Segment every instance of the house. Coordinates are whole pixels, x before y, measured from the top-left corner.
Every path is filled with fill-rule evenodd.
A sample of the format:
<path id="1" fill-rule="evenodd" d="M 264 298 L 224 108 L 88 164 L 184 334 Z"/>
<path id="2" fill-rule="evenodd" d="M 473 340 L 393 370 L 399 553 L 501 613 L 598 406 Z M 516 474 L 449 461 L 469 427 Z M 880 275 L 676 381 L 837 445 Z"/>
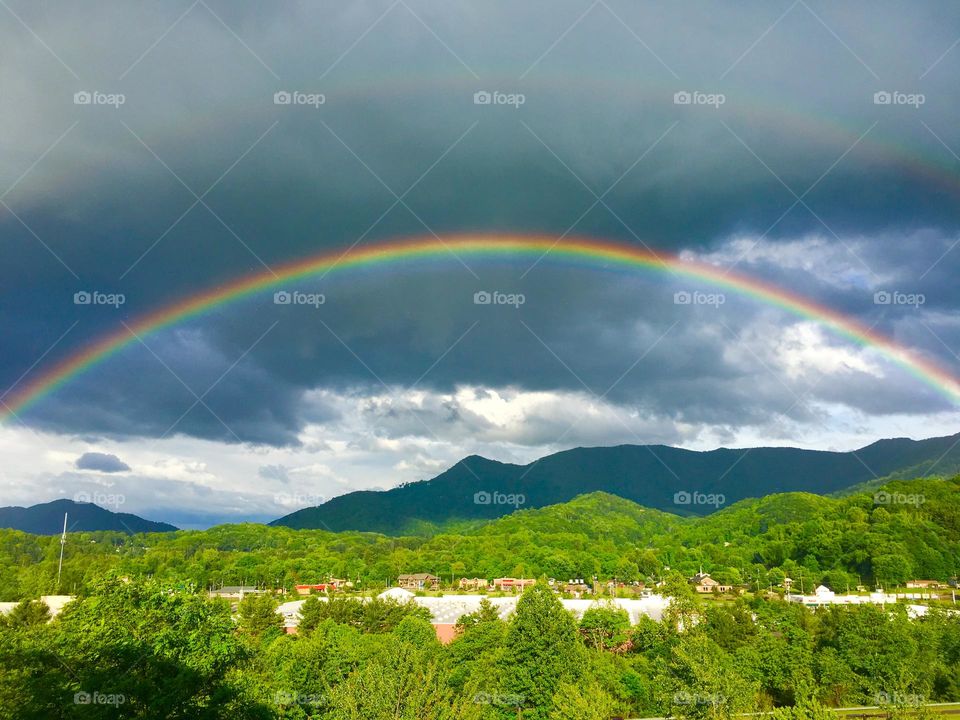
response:
<path id="1" fill-rule="evenodd" d="M 561 592 L 571 594 L 578 598 L 582 597 L 584 594 L 588 594 L 592 591 L 590 586 L 581 577 L 576 579 L 571 579 L 560 588 Z"/>
<path id="2" fill-rule="evenodd" d="M 910 580 L 905 583 L 906 588 L 934 589 L 938 589 L 942 587 L 941 583 L 939 581 L 931 580 Z"/>
<path id="3" fill-rule="evenodd" d="M 689 581 L 693 585 L 696 592 L 705 594 L 714 592 L 721 593 L 731 592 L 734 586 L 723 585 L 716 581 L 707 573 L 701 572 L 693 576 Z"/>
<path id="4" fill-rule="evenodd" d="M 528 587 L 532 586 L 536 583 L 536 579 L 512 578 L 497 578 L 493 580 L 493 586 L 495 590 L 504 591 L 522 592 Z"/>
<path id="5" fill-rule="evenodd" d="M 331 583 L 321 583 L 317 584 L 299 584 L 294 586 L 298 595 L 308 595 L 315 591 L 320 592 L 327 592 L 338 589 Z"/>
<path id="6" fill-rule="evenodd" d="M 475 590 L 486 589 L 488 585 L 487 580 L 483 578 L 461 578 L 459 582 L 459 590 Z"/>
<path id="7" fill-rule="evenodd" d="M 398 586 L 405 589 L 412 590 L 423 590 L 425 589 L 434 590 L 438 589 L 440 580 L 438 577 L 428 573 L 417 573 L 415 574 L 401 574 L 398 578 Z"/>
<path id="8" fill-rule="evenodd" d="M 636 581 L 628 583 L 620 581 L 615 581 L 611 580 L 605 583 L 605 591 L 611 595 L 620 592 L 628 591 L 634 595 L 643 595 L 646 586 L 644 582 Z"/>

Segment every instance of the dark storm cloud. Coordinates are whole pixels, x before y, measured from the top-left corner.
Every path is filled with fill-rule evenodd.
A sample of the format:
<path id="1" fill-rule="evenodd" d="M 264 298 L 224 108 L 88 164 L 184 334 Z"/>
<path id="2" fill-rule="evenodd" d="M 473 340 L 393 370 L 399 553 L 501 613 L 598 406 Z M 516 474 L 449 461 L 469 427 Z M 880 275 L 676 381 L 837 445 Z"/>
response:
<path id="1" fill-rule="evenodd" d="M 86 452 L 75 461 L 75 467 L 80 470 L 90 470 L 105 473 L 113 473 L 130 471 L 131 467 L 115 455 L 106 453 L 92 452 Z"/>
<path id="2" fill-rule="evenodd" d="M 956 161 L 941 143 L 960 149 L 955 82 L 960 50 L 936 60 L 954 42 L 960 14 L 956 5 L 800 4 L 770 29 L 789 4 L 749 3 L 718 13 L 713 5 L 597 5 L 551 49 L 586 8 L 574 3 L 535 5 L 409 2 L 409 8 L 381 3 L 346 8 L 268 7 L 236 2 L 190 6 L 145 7 L 12 4 L 11 9 L 43 38 L 51 53 L 17 22 L 4 23 L 0 149 L 4 155 L 0 225 L 4 234 L 2 386 L 9 386 L 68 329 L 43 366 L 147 311 L 191 292 L 328 248 L 410 234 L 498 231 L 591 235 L 670 250 L 711 251 L 731 235 L 764 236 L 764 246 L 817 234 L 834 250 L 850 237 L 868 267 L 852 258 L 848 274 L 827 283 L 819 267 L 784 267 L 773 260 L 744 267 L 862 318 L 950 364 L 958 333 L 940 323 L 937 339 L 901 308 L 879 308 L 871 299 L 877 290 L 916 288 L 930 299 L 918 315 L 956 311 L 955 258 L 948 251 L 960 228 Z M 810 400 L 839 399 L 872 413 L 941 408 L 928 393 L 873 392 L 864 375 L 832 376 L 809 396 L 785 385 L 762 337 L 743 338 L 750 322 L 764 321 L 755 306 L 734 300 L 721 309 L 676 307 L 671 294 L 684 285 L 540 267 L 521 280 L 524 267 L 471 265 L 479 280 L 453 258 L 443 270 L 396 278 L 379 270 L 323 283 L 329 301 L 317 312 L 273 307 L 267 295 L 193 322 L 190 337 L 169 331 L 140 342 L 31 411 L 29 422 L 63 431 L 156 436 L 170 431 L 223 440 L 292 444 L 303 422 L 333 422 L 336 412 L 304 406 L 301 394 L 310 387 L 408 386 L 416 381 L 445 391 L 460 383 L 583 391 L 688 422 L 747 425 L 779 413 L 812 422 Z M 523 291 L 530 300 L 519 310 L 474 307 L 471 293 L 483 288 Z M 473 105 L 478 89 L 525 93 L 523 107 Z M 321 107 L 274 105 L 275 91 L 324 92 Z M 924 92 L 920 107 L 874 105 L 875 91 Z M 73 305 L 79 290 L 124 294 L 120 308 Z M 122 107 L 74 105 L 79 90 L 124 93 Z M 724 92 L 722 107 L 675 105 L 674 92 Z M 824 252 L 832 273 L 842 261 Z"/>

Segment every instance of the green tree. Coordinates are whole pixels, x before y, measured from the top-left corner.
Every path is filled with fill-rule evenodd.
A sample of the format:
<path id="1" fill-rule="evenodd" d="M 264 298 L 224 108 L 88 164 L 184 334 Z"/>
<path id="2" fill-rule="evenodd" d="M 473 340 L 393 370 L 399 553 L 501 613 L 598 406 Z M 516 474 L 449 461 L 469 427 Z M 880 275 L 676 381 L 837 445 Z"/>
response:
<path id="1" fill-rule="evenodd" d="M 836 715 L 825 706 L 812 699 L 808 699 L 798 702 L 796 706 L 783 707 L 775 709 L 769 717 L 773 720 L 835 720 Z"/>
<path id="2" fill-rule="evenodd" d="M 577 637 L 574 619 L 564 608 L 558 599 L 546 585 L 539 583 L 525 591 L 519 600 L 506 637 L 503 659 L 503 685 L 508 693 L 521 697 L 525 706 L 533 709 L 530 718 L 547 718 L 552 707 L 553 697 L 563 682 L 573 682 L 578 679 L 583 649 Z"/>
<path id="3" fill-rule="evenodd" d="M 598 683 L 592 681 L 586 684 L 564 682 L 560 684 L 557 691 L 554 695 L 552 704 L 553 708 L 549 715 L 550 720 L 609 720 L 617 710 L 616 701 Z"/>
<path id="4" fill-rule="evenodd" d="M 282 618 L 276 611 L 278 605 L 276 599 L 271 595 L 265 593 L 261 594 L 248 594 L 238 604 L 239 624 L 240 628 L 252 637 L 258 639 L 265 637 L 271 639 L 282 632 L 283 624 Z"/>
<path id="5" fill-rule="evenodd" d="M 606 605 L 589 608 L 585 611 L 579 625 L 580 634 L 588 646 L 598 650 L 623 651 L 630 636 L 630 619 L 628 613 L 623 609 L 613 605 Z"/>
<path id="6" fill-rule="evenodd" d="M 427 619 L 413 615 L 408 615 L 402 619 L 392 633 L 399 641 L 418 646 L 432 646 L 440 644 L 433 626 Z"/>
<path id="7" fill-rule="evenodd" d="M 732 658 L 719 646 L 702 633 L 694 632 L 682 637 L 673 648 L 667 667 L 666 687 L 672 691 L 666 701 L 671 714 L 685 718 L 729 718 L 738 713 L 754 710 L 756 702 L 756 685 L 746 680 L 740 675 Z"/>
<path id="8" fill-rule="evenodd" d="M 24 600 L 11 610 L 9 614 L 5 615 L 0 615 L 0 622 L 11 627 L 28 627 L 37 625 L 48 622 L 51 617 L 49 607 L 41 601 L 37 600 Z"/>

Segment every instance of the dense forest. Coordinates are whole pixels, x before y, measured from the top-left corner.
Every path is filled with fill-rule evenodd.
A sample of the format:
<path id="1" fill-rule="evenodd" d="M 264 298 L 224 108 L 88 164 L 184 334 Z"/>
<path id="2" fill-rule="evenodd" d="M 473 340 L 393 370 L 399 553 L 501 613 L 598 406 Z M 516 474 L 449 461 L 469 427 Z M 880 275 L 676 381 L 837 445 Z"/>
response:
<path id="1" fill-rule="evenodd" d="M 647 619 L 632 627 L 624 611 L 597 605 L 576 622 L 544 583 L 525 591 L 509 621 L 500 620 L 489 604 L 460 620 L 461 633 L 450 645 L 441 646 L 421 609 L 413 604 L 308 601 L 299 635 L 283 635 L 271 595 L 249 596 L 241 602 L 236 623 L 226 601 L 166 587 L 154 581 L 117 580 L 100 582 L 50 623 L 40 603 L 23 602 L 0 625 L 0 717 L 33 720 L 66 718 L 320 718 L 332 720 L 469 720 L 522 718 L 544 720 L 607 720 L 616 717 L 728 718 L 743 712 L 774 710 L 774 720 L 816 720 L 829 717 L 830 706 L 881 705 L 895 717 L 923 717 L 925 703 L 960 699 L 960 620 L 934 608 L 925 619 L 909 620 L 903 607 L 855 606 L 813 611 L 795 604 L 759 598 L 727 604 L 698 602 L 682 580 L 669 588 L 675 598 L 662 623 Z"/>
<path id="2" fill-rule="evenodd" d="M 743 501 L 705 518 L 681 518 L 600 493 L 491 521 L 453 527 L 430 537 L 400 537 L 240 525 L 158 534 L 79 533 L 68 536 L 61 589 L 79 596 L 52 622 L 37 596 L 54 592 L 60 538 L 0 531 L 0 585 L 3 599 L 23 601 L 0 621 L 0 718 L 287 718 L 445 720 L 499 719 L 578 720 L 661 716 L 723 718 L 746 712 L 773 711 L 775 719 L 830 717 L 828 707 L 881 704 L 895 717 L 922 717 L 927 703 L 960 701 L 960 618 L 949 606 L 933 607 L 925 617 L 910 619 L 904 606 L 845 606 L 812 611 L 768 592 L 786 575 L 839 589 L 856 582 L 898 584 L 913 576 L 948 580 L 960 565 L 960 478 L 904 481 L 839 498 L 790 493 Z M 526 592 L 507 621 L 487 605 L 459 620 L 459 635 L 450 645 L 440 645 L 423 607 L 383 600 L 306 601 L 299 635 L 284 634 L 273 594 L 246 596 L 234 614 L 228 601 L 207 597 L 206 586 L 242 582 L 281 587 L 337 574 L 372 590 L 405 571 L 457 576 L 615 577 L 625 581 L 664 577 L 671 605 L 661 623 L 647 618 L 633 626 L 623 611 L 600 603 L 576 620 L 542 581 Z M 751 591 L 723 602 L 696 597 L 684 577 L 702 566 L 719 579 L 745 584 Z"/>
<path id="3" fill-rule="evenodd" d="M 132 577 L 151 577 L 177 588 L 198 588 L 245 583 L 291 590 L 295 583 L 316 583 L 331 575 L 352 580 L 369 589 L 391 584 L 400 573 L 431 572 L 443 578 L 517 576 L 569 579 L 575 577 L 646 581 L 663 576 L 665 567 L 690 576 L 701 567 L 723 583 L 746 585 L 754 590 L 778 585 L 787 574 L 808 590 L 820 582 L 838 591 L 861 584 L 893 587 L 913 578 L 948 580 L 960 571 L 960 477 L 892 482 L 883 488 L 838 498 L 799 493 L 778 494 L 737 503 L 704 518 L 686 518 L 646 508 L 608 494 L 592 493 L 563 504 L 518 512 L 497 520 L 450 526 L 431 536 L 391 537 L 377 534 L 293 529 L 250 524 L 220 526 L 208 530 L 130 535 L 106 532 L 75 533 L 67 536 L 60 592 L 82 592 L 109 570 Z M 55 592 L 60 539 L 0 529 L 0 601 L 17 601 Z"/>

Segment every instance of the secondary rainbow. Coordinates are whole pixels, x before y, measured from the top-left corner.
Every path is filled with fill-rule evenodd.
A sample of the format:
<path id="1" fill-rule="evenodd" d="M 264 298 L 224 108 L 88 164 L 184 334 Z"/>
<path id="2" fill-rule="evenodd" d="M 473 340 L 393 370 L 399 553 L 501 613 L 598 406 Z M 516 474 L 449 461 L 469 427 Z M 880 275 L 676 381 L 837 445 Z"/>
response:
<path id="1" fill-rule="evenodd" d="M 571 238 L 561 241 L 549 236 L 501 235 L 455 235 L 443 240 L 430 236 L 327 252 L 274 267 L 201 292 L 147 314 L 123 327 L 98 339 L 44 371 L 4 398 L 0 410 L 0 421 L 20 413 L 71 380 L 145 336 L 249 296 L 281 288 L 286 284 L 332 273 L 339 274 L 366 267 L 397 265 L 422 260 L 488 258 L 515 260 L 574 263 L 597 269 L 611 268 L 635 269 L 669 273 L 713 285 L 813 320 L 860 345 L 873 348 L 960 406 L 960 380 L 949 372 L 854 319 L 765 281 L 698 261 L 618 243 L 585 238 Z"/>

